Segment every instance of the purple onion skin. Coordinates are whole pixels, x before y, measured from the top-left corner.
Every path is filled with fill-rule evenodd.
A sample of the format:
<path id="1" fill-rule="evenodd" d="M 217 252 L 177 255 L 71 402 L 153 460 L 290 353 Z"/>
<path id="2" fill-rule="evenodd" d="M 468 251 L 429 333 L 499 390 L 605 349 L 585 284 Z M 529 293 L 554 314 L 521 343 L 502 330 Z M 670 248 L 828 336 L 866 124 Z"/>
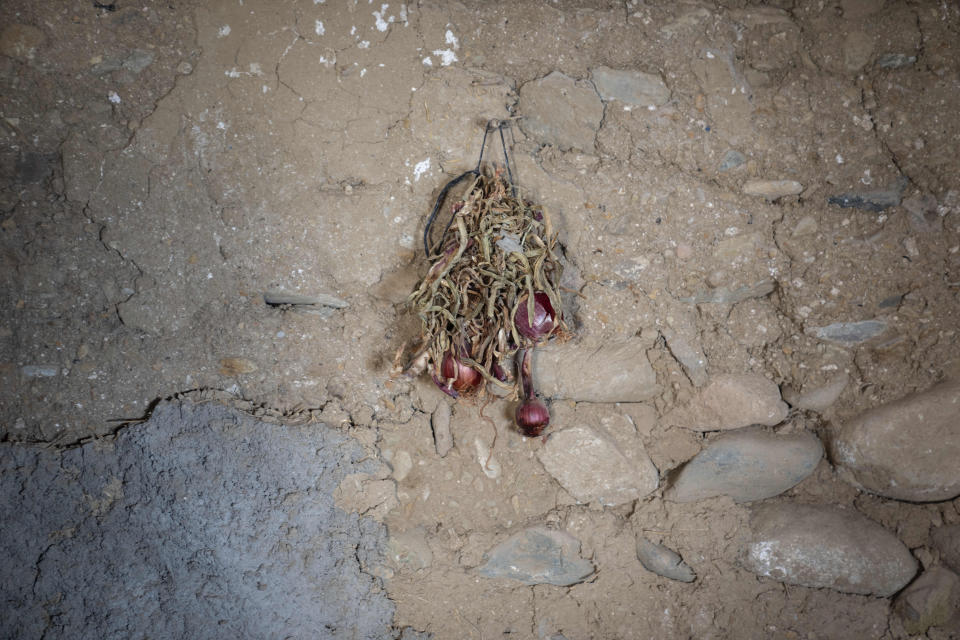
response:
<path id="1" fill-rule="evenodd" d="M 521 299 L 518 305 L 514 321 L 517 331 L 523 336 L 534 341 L 538 341 L 550 335 L 556 326 L 556 313 L 550 301 L 549 297 L 545 292 L 539 291 L 534 294 L 534 318 L 529 317 L 526 298 Z"/>
<path id="2" fill-rule="evenodd" d="M 540 435 L 549 424 L 550 420 L 549 410 L 544 403 L 535 398 L 528 398 L 517 408 L 515 418 L 516 422 L 524 436 L 529 437 L 536 437 Z"/>

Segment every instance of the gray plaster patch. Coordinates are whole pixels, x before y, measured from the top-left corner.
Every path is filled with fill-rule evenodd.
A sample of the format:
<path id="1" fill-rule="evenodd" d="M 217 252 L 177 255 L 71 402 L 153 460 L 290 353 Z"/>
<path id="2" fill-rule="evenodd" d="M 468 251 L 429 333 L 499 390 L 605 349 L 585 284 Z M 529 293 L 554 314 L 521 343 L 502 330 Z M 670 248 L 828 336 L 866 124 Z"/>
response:
<path id="1" fill-rule="evenodd" d="M 336 508 L 331 494 L 346 474 L 373 470 L 362 448 L 351 438 L 324 425 L 282 426 L 267 424 L 219 405 L 170 402 L 159 405 L 147 423 L 123 430 L 113 443 L 93 442 L 73 449 L 59 450 L 0 444 L 0 555 L 2 563 L 0 637 L 39 638 L 393 638 L 393 606 L 379 580 L 365 570 L 380 563 L 386 536 L 382 524 Z"/>

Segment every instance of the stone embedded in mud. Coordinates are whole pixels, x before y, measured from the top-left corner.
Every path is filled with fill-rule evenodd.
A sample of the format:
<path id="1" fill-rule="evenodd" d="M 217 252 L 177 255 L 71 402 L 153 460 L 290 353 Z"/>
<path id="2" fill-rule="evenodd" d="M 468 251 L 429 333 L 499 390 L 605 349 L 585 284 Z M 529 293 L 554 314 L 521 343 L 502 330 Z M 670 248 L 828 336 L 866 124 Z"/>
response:
<path id="1" fill-rule="evenodd" d="M 601 66 L 592 70 L 592 78 L 598 92 L 604 100 L 611 100 L 615 99 L 630 105 L 641 106 L 657 106 L 665 104 L 670 99 L 670 90 L 659 75 L 632 70 L 619 70 Z"/>
<path id="2" fill-rule="evenodd" d="M 509 578 L 529 585 L 544 584 L 567 586 L 580 583 L 593 574 L 595 569 L 591 562 L 580 557 L 580 540 L 566 533 L 539 526 L 525 529 L 492 548 L 485 555 L 485 563 L 476 570 L 481 575 L 493 578 Z"/>
<path id="3" fill-rule="evenodd" d="M 810 327 L 805 330 L 806 334 L 811 335 L 821 340 L 849 346 L 863 343 L 883 333 L 887 328 L 887 322 L 882 319 L 873 319 L 856 322 L 840 322 L 821 327 Z"/>
<path id="4" fill-rule="evenodd" d="M 579 501 L 584 503 L 595 502 L 608 506 L 625 503 L 648 494 L 657 488 L 659 480 L 658 471 L 639 444 L 632 451 L 620 446 L 614 439 L 601 430 L 585 426 L 574 426 L 552 434 L 545 445 L 537 453 L 537 457 L 559 484 Z"/>
<path id="5" fill-rule="evenodd" d="M 960 612 L 960 578 L 953 572 L 942 567 L 932 567 L 924 572 L 898 596 L 894 604 L 894 609 L 900 617 L 905 631 L 912 635 L 923 634 L 931 627 L 944 625 Z"/>
<path id="6" fill-rule="evenodd" d="M 823 412 L 835 403 L 849 383 L 850 378 L 848 374 L 844 372 L 831 379 L 827 384 L 807 391 L 801 394 L 789 389 L 784 389 L 784 399 L 792 406 L 804 410 Z"/>
<path id="7" fill-rule="evenodd" d="M 833 425 L 830 449 L 832 459 L 848 480 L 869 491 L 890 498 L 920 502 L 949 500 L 960 495 L 960 385 L 959 379 L 941 383 L 926 391 L 914 394 L 865 412 L 839 425 Z"/>
<path id="8" fill-rule="evenodd" d="M 691 582 L 695 580 L 696 576 L 695 572 L 684 562 L 679 554 L 663 545 L 654 543 L 644 537 L 640 537 L 637 541 L 636 553 L 640 562 L 647 570 L 663 577 L 682 582 Z"/>
<path id="9" fill-rule="evenodd" d="M 728 149 L 725 153 L 721 162 L 718 168 L 718 172 L 724 172 L 742 165 L 746 162 L 746 156 L 738 150 Z"/>
<path id="10" fill-rule="evenodd" d="M 578 81 L 562 73 L 555 71 L 544 77 L 527 83 L 521 87 L 518 110 L 525 117 L 519 121 L 520 128 L 529 136 L 544 143 L 553 144 L 563 150 L 571 148 L 589 152 L 594 150 L 596 134 L 603 117 L 603 103 L 590 83 Z"/>
<path id="11" fill-rule="evenodd" d="M 545 397 L 602 403 L 627 402 L 642 402 L 656 396 L 660 391 L 655 374 L 646 356 L 647 345 L 641 339 L 631 339 L 620 342 L 611 341 L 600 344 L 571 343 L 547 345 L 536 349 L 533 360 L 533 371 L 536 390 Z"/>
<path id="12" fill-rule="evenodd" d="M 741 564 L 750 571 L 785 583 L 815 588 L 828 588 L 843 592 L 868 595 L 889 596 L 903 588 L 916 573 L 917 563 L 905 545 L 891 533 L 875 522 L 856 512 L 825 506 L 788 503 L 761 505 L 753 509 L 750 522 L 750 537 L 741 553 Z"/>
<path id="13" fill-rule="evenodd" d="M 450 427 L 451 419 L 451 406 L 446 402 L 441 400 L 432 415 L 431 422 L 436 452 L 441 457 L 445 457 L 453 447 L 454 441 Z"/>
<path id="14" fill-rule="evenodd" d="M 873 212 L 881 212 L 891 207 L 898 206 L 901 202 L 902 194 L 909 182 L 905 177 L 899 177 L 892 186 L 884 189 L 865 191 L 855 191 L 836 195 L 828 198 L 828 203 L 844 208 L 856 208 Z"/>
<path id="15" fill-rule="evenodd" d="M 885 69 L 898 69 L 916 64 L 917 56 L 903 53 L 887 53 L 879 56 L 876 61 L 877 67 Z"/>
<path id="16" fill-rule="evenodd" d="M 960 524 L 940 526 L 932 531 L 931 538 L 934 548 L 940 553 L 941 559 L 946 565 L 955 571 L 960 572 Z"/>
<path id="17" fill-rule="evenodd" d="M 748 428 L 722 434 L 682 467 L 664 494 L 664 498 L 676 502 L 691 502 L 726 494 L 737 502 L 746 502 L 765 499 L 779 494 L 793 487 L 813 472 L 822 456 L 823 448 L 816 435 L 807 432 L 781 435 L 777 435 L 761 429 Z"/>
<path id="18" fill-rule="evenodd" d="M 803 190 L 803 185 L 797 181 L 789 180 L 749 180 L 743 186 L 742 190 L 745 195 L 761 196 L 770 200 L 775 200 L 782 197 L 790 195 L 799 195 Z"/>
<path id="19" fill-rule="evenodd" d="M 773 426 L 781 422 L 788 414 L 788 407 L 781 399 L 779 388 L 771 381 L 757 374 L 723 374 L 717 376 L 686 406 L 675 409 L 664 416 L 664 423 L 671 426 L 679 426 L 698 431 L 726 430 L 755 425 Z"/>

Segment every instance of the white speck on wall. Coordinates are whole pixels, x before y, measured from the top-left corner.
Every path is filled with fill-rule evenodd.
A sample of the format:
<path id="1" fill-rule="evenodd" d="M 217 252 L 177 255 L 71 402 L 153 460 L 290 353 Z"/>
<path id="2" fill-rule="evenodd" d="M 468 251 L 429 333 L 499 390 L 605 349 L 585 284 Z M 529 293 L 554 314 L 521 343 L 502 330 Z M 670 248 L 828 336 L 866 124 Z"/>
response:
<path id="1" fill-rule="evenodd" d="M 231 27 L 228 25 L 223 25 L 218 31 L 218 37 L 222 38 L 228 36 L 231 32 Z"/>
<path id="2" fill-rule="evenodd" d="M 350 31 L 350 35 L 355 35 L 356 33 L 356 26 L 352 26 Z"/>
<path id="3" fill-rule="evenodd" d="M 425 57 L 422 62 L 426 66 L 433 66 L 433 63 L 431 58 L 429 57 Z"/>
<path id="4" fill-rule="evenodd" d="M 449 49 L 439 49 L 432 52 L 432 53 L 440 58 L 441 62 L 441 66 L 448 66 L 454 62 L 458 61 L 457 57 L 453 50 Z"/>
<path id="5" fill-rule="evenodd" d="M 313 0 L 314 5 L 323 4 L 325 3 L 325 0 Z"/>
<path id="6" fill-rule="evenodd" d="M 253 75 L 261 75 L 262 73 L 261 65 L 256 62 L 251 62 L 249 65 L 249 72 Z"/>
<path id="7" fill-rule="evenodd" d="M 838 153 L 835 157 L 837 164 L 842 164 L 844 163 L 844 159 L 842 155 Z"/>
<path id="8" fill-rule="evenodd" d="M 445 35 L 445 42 L 450 45 L 455 49 L 459 48 L 459 42 L 458 40 L 451 30 L 447 29 Z"/>
<path id="9" fill-rule="evenodd" d="M 360 72 L 360 76 L 361 78 L 364 77 L 367 71 L 366 68 L 362 68 Z"/>
<path id="10" fill-rule="evenodd" d="M 709 59 L 714 59 L 715 57 L 715 56 L 712 52 L 708 51 L 706 53 L 706 57 Z"/>
<path id="11" fill-rule="evenodd" d="M 114 91 L 110 91 L 107 96 L 109 101 L 114 104 L 118 104 L 121 103 L 121 99 L 119 95 Z"/>
<path id="12" fill-rule="evenodd" d="M 358 43 L 358 47 L 362 49 L 366 49 L 370 47 L 370 42 L 365 40 Z"/>
<path id="13" fill-rule="evenodd" d="M 386 12 L 389 6 L 388 4 L 382 4 L 380 11 L 374 11 L 373 16 L 375 17 L 377 30 L 384 33 L 388 28 L 390 23 L 394 21 L 394 17 L 386 17 Z"/>
<path id="14" fill-rule="evenodd" d="M 227 127 L 226 123 L 225 123 L 221 121 L 219 123 L 218 121 L 217 128 L 219 130 L 225 130 Z"/>
<path id="15" fill-rule="evenodd" d="M 262 85 L 262 92 L 265 94 L 269 92 L 270 91 L 270 87 L 267 85 Z"/>
<path id="16" fill-rule="evenodd" d="M 225 71 L 225 75 L 231 78 L 238 78 L 242 75 L 241 74 L 236 68 Z"/>
<path id="17" fill-rule="evenodd" d="M 413 176 L 415 182 L 419 180 L 422 175 L 430 169 L 431 165 L 431 160 L 428 156 L 428 158 L 416 164 L 414 168 L 414 172 Z"/>
<path id="18" fill-rule="evenodd" d="M 324 23 L 320 20 L 315 20 L 315 31 L 317 35 L 321 36 L 325 34 L 325 30 Z"/>

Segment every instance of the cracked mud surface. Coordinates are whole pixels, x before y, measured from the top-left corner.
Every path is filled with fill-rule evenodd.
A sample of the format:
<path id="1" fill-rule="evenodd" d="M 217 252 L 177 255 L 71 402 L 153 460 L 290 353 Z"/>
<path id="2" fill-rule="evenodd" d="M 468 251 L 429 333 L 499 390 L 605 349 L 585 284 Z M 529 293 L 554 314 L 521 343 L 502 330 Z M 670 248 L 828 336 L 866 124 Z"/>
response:
<path id="1" fill-rule="evenodd" d="M 579 83 L 602 110 L 590 136 L 550 145 L 514 126 L 513 160 L 519 184 L 554 213 L 581 298 L 571 321 L 585 341 L 643 340 L 660 386 L 651 423 L 629 418 L 661 473 L 697 453 L 702 437 L 655 421 L 689 398 L 707 374 L 756 372 L 797 393 L 821 388 L 845 371 L 851 380 L 837 401 L 820 413 L 795 413 L 791 418 L 813 430 L 960 372 L 955 318 L 960 314 L 960 192 L 956 152 L 960 139 L 960 12 L 949 3 L 844 1 L 821 3 L 492 3 L 224 2 L 117 3 L 113 12 L 88 3 L 10 2 L 0 8 L 0 290 L 0 440 L 65 446 L 112 433 L 129 420 L 145 417 L 156 400 L 192 390 L 219 390 L 278 419 L 303 413 L 347 430 L 389 466 L 340 495 L 341 504 L 381 519 L 406 551 L 378 571 L 396 605 L 396 622 L 449 639 L 515 634 L 519 637 L 901 637 L 886 600 L 793 587 L 758 579 L 737 566 L 735 554 L 746 511 L 723 497 L 683 506 L 648 497 L 617 508 L 580 505 L 553 480 L 535 456 L 541 442 L 522 439 L 509 425 L 513 405 L 497 400 L 483 410 L 459 403 L 450 419 L 455 446 L 445 458 L 435 451 L 430 418 L 445 399 L 427 380 L 390 380 L 394 354 L 418 329 L 398 308 L 425 267 L 419 248 L 424 219 L 443 183 L 474 164 L 485 120 L 521 115 L 524 93 L 555 70 Z M 484 552 L 518 528 L 545 523 L 575 535 L 600 570 L 594 579 L 572 587 L 528 586 L 474 575 Z M 822 465 L 788 495 L 801 500 L 851 505 L 895 532 L 922 558 L 930 525 L 960 521 L 957 501 L 925 505 L 887 502 L 852 489 Z M 670 97 L 652 109 L 590 95 L 597 67 L 637 70 L 660 77 Z M 664 581 L 638 567 L 633 540 L 641 531 L 663 536 L 698 572 L 692 585 Z M 638 406 L 553 403 L 554 426 L 582 413 L 598 420 L 637 416 Z M 869 321 L 881 332 L 868 340 L 823 340 L 825 327 Z M 800 192 L 767 198 L 749 194 L 751 181 L 795 181 Z M 831 198 L 867 207 L 840 208 Z"/>

